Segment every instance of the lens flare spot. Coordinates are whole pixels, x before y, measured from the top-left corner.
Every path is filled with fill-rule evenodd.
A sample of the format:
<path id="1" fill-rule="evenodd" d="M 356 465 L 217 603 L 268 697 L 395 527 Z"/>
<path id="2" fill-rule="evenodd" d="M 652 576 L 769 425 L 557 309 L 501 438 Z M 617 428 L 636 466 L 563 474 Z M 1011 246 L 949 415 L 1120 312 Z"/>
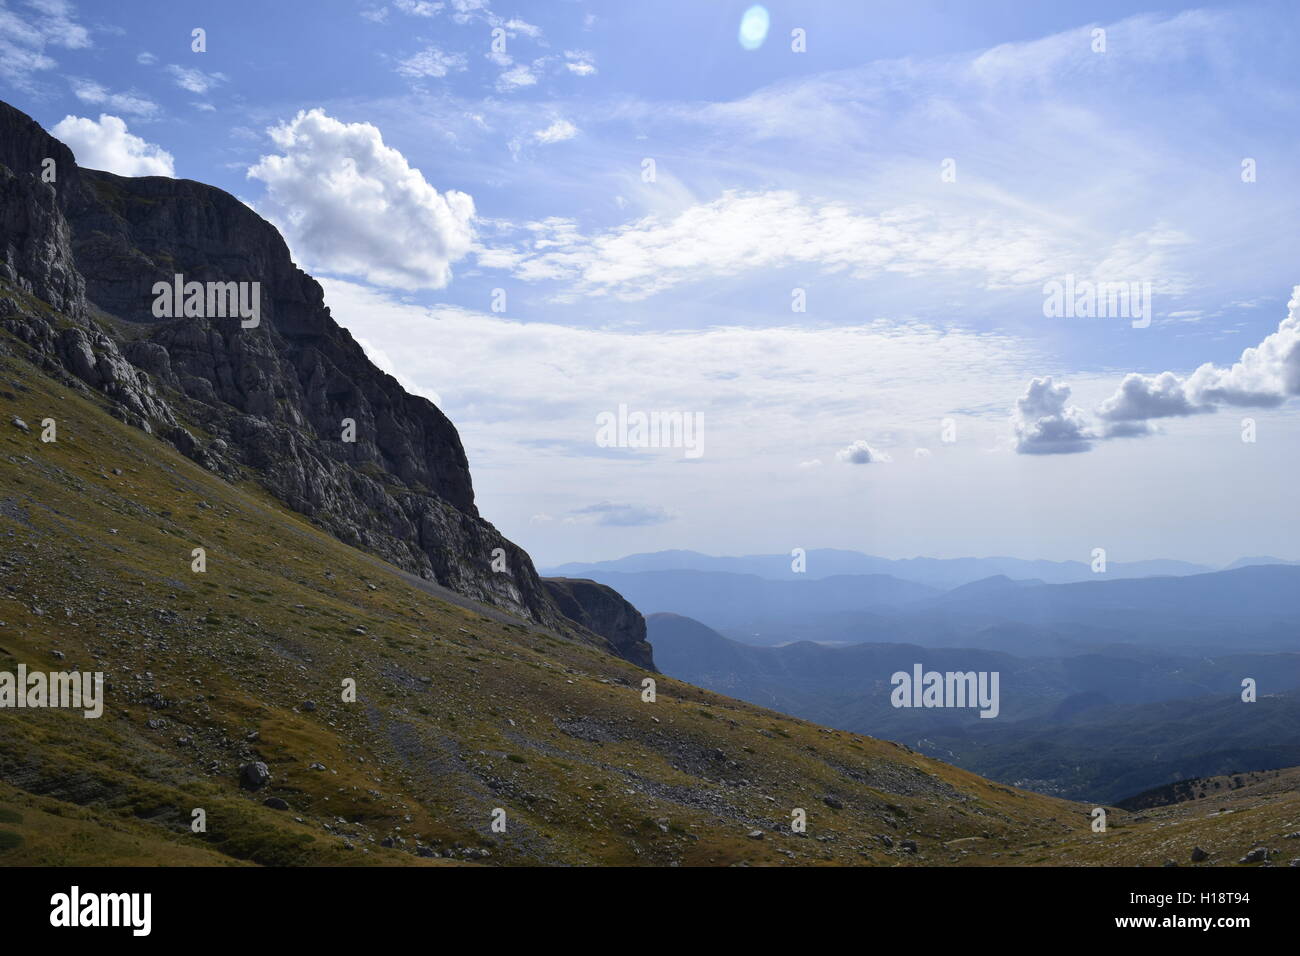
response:
<path id="1" fill-rule="evenodd" d="M 770 17 L 766 8 L 761 5 L 755 5 L 748 8 L 742 16 L 738 34 L 740 45 L 747 50 L 756 50 L 763 44 L 769 31 Z"/>

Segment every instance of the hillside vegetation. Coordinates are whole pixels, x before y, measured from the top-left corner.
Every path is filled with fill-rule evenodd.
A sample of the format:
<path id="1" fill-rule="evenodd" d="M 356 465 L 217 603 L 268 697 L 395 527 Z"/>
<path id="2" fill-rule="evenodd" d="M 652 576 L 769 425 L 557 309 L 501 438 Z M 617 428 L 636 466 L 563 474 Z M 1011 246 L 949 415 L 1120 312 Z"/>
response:
<path id="1" fill-rule="evenodd" d="M 142 431 L 110 417 L 101 397 L 69 378 L 57 383 L 24 361 L 24 346 L 6 335 L 0 365 L 0 668 L 104 671 L 107 703 L 100 720 L 61 710 L 0 710 L 0 861 L 9 864 L 128 863 L 441 864 L 450 859 L 492 863 L 955 863 L 1087 831 L 1087 807 L 1002 787 L 891 744 L 795 720 L 657 675 L 657 701 L 642 702 L 642 680 L 651 673 L 589 645 L 491 610 L 457 606 L 428 584 L 340 543 L 276 503 L 257 484 L 231 485 Z M 240 788 L 240 767 L 261 760 L 272 776 L 256 793 Z M 57 420 L 57 442 L 40 441 L 40 421 Z M 790 832 L 795 808 L 807 812 L 807 834 Z M 194 808 L 206 811 L 207 833 L 190 832 Z M 206 548 L 206 572 L 190 570 L 195 547 Z M 356 681 L 356 704 L 341 701 L 343 680 Z M 490 829 L 495 808 L 506 811 L 506 833 Z M 981 851 L 947 849 L 953 839 L 975 841 Z"/>

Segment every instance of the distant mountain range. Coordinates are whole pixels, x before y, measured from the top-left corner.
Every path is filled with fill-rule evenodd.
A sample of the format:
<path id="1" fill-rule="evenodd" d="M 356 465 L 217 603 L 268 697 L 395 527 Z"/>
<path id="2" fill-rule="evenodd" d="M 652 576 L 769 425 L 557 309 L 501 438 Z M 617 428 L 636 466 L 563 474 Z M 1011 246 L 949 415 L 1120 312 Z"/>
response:
<path id="1" fill-rule="evenodd" d="M 933 588 L 884 575 L 849 575 L 807 580 L 775 581 L 748 574 L 696 571 L 651 571 L 635 573 L 604 572 L 587 576 L 612 587 L 644 614 L 662 611 L 684 614 L 731 632 L 755 633 L 754 643 L 777 643 L 790 639 L 801 621 L 815 629 L 799 633 L 800 638 L 816 637 L 826 616 L 851 615 L 871 610 L 898 609 L 944 594 Z M 769 633 L 777 635 L 770 641 L 762 637 Z"/>
<path id="2" fill-rule="evenodd" d="M 1244 558 L 1219 571 L 1175 561 L 1112 565 L 1097 575 L 1086 566 L 1001 559 L 891 562 L 849 552 L 809 552 L 807 576 L 792 574 L 785 556 L 716 559 L 686 551 L 641 555 L 573 570 L 613 587 L 648 617 L 648 638 L 664 674 L 845 730 L 885 737 L 1003 782 L 1073 799 L 1112 801 L 1193 777 L 1300 764 L 1300 643 L 1294 623 L 1300 615 L 1300 565 L 1275 558 Z M 890 704 L 891 674 L 917 664 L 926 670 L 999 673 L 1001 702 L 997 719 L 980 719 L 976 709 L 903 709 Z M 1250 705 L 1239 699 L 1244 676 L 1258 680 L 1260 699 Z M 825 573 L 842 568 L 893 569 L 893 573 Z M 999 567 L 1012 571 L 964 581 L 962 576 Z M 671 563 L 695 564 L 694 568 L 656 568 Z"/>
<path id="3" fill-rule="evenodd" d="M 698 685 L 839 728 L 893 740 L 1000 781 L 1074 799 L 1113 801 L 1177 780 L 1247 769 L 1270 769 L 1300 764 L 1300 653 L 1247 654 L 1229 653 L 1211 658 L 1129 647 L 1059 658 L 1020 658 L 994 651 L 879 643 L 832 647 L 806 642 L 777 647 L 756 647 L 733 641 L 688 617 L 656 613 L 648 618 L 648 636 L 663 672 Z M 900 709 L 890 703 L 890 675 L 919 663 L 928 671 L 999 671 L 1001 712 L 996 720 L 980 719 L 974 709 Z M 1259 680 L 1260 701 L 1248 705 L 1239 698 L 1242 677 Z"/>
<path id="4" fill-rule="evenodd" d="M 622 572 L 595 569 L 586 575 L 615 589 L 644 614 L 667 612 L 693 618 L 736 640 L 765 646 L 806 640 L 827 643 L 910 643 L 930 647 L 966 647 L 1040 656 L 1072 654 L 1116 644 L 1171 647 L 1200 652 L 1293 650 L 1297 641 L 1293 622 L 1300 616 L 1300 566 L 1279 563 L 1180 576 L 1112 578 L 1109 572 L 1075 583 L 1055 584 L 997 576 L 964 584 L 947 591 L 885 575 L 840 575 L 818 579 L 772 580 L 749 574 L 694 570 Z"/>
<path id="5" fill-rule="evenodd" d="M 806 580 L 842 575 L 885 575 L 944 590 L 1001 574 L 1013 579 L 1035 579 L 1047 583 L 1070 583 L 1095 579 L 1089 563 L 1080 561 L 1059 562 L 1002 557 L 939 559 L 935 558 L 887 559 L 849 550 L 813 549 L 806 552 L 806 571 L 794 573 L 791 554 L 732 556 L 714 556 L 688 550 L 671 550 L 630 555 L 616 560 L 585 563 L 570 563 L 543 570 L 546 575 L 589 578 L 605 573 L 632 573 L 652 571 L 704 571 L 750 574 L 773 580 Z M 1268 556 L 1242 558 L 1222 568 L 1174 560 L 1111 562 L 1106 569 L 1107 578 L 1127 578 L 1166 575 L 1178 576 L 1259 565 L 1298 563 Z"/>

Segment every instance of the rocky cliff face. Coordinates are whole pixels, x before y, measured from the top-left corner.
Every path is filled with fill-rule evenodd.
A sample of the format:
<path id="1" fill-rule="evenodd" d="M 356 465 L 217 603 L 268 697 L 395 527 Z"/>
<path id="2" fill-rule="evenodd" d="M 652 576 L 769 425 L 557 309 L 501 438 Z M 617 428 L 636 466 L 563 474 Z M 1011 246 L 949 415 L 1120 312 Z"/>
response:
<path id="1" fill-rule="evenodd" d="M 411 394 L 369 362 L 359 344 L 331 318 L 319 284 L 295 265 L 278 230 L 228 193 L 196 182 L 158 177 L 128 178 L 77 167 L 72 153 L 24 114 L 0 102 L 0 326 L 28 345 L 47 371 L 65 372 L 111 399 L 117 416 L 159 436 L 202 465 L 231 479 L 250 474 L 276 496 L 345 541 L 484 603 L 554 626 L 565 622 L 525 552 L 499 534 L 476 510 L 467 459 L 454 426 L 431 402 Z M 154 284 L 181 274 L 186 282 L 259 283 L 260 314 L 257 327 L 243 327 L 239 315 L 156 318 Z"/>
<path id="2" fill-rule="evenodd" d="M 84 282 L 73 263 L 70 228 L 62 214 L 64 197 L 55 184 L 42 181 L 49 160 L 56 177 L 61 168 L 76 182 L 76 163 L 67 147 L 47 135 L 32 119 L 0 102 L 0 194 L 0 279 L 39 298 L 53 309 L 76 319 L 85 313 Z"/>
<path id="3" fill-rule="evenodd" d="M 646 639 L 647 629 L 646 622 L 642 614 L 613 589 L 588 579 L 544 578 L 542 582 L 563 614 L 593 632 L 607 639 L 617 654 L 625 659 L 651 670 L 655 669 L 651 646 Z"/>

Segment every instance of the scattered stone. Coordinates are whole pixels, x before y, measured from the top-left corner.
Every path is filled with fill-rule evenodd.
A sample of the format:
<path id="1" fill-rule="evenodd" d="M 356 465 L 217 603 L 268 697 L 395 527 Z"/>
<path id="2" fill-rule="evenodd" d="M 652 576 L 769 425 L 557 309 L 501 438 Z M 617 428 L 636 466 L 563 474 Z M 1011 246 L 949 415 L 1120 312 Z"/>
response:
<path id="1" fill-rule="evenodd" d="M 301 706 L 303 711 L 308 712 L 314 712 L 317 708 L 317 703 L 311 700 L 305 700 Z"/>
<path id="2" fill-rule="evenodd" d="M 242 765 L 239 771 L 241 788 L 255 791 L 266 785 L 272 779 L 267 765 L 263 762 L 258 761 Z"/>
<path id="3" fill-rule="evenodd" d="M 756 840 L 763 840 L 765 835 L 763 831 L 755 829 L 751 831 L 747 834 L 748 838 Z"/>
<path id="4" fill-rule="evenodd" d="M 1192 862 L 1201 862 L 1207 859 L 1210 854 L 1199 846 L 1195 846 L 1191 852 L 1191 858 Z"/>
<path id="5" fill-rule="evenodd" d="M 276 810 L 284 811 L 290 809 L 286 801 L 278 797 L 270 797 L 264 801 L 264 806 Z"/>
<path id="6" fill-rule="evenodd" d="M 20 418 L 15 416 L 11 420 L 12 425 L 24 432 L 30 432 L 29 427 L 25 421 Z"/>
<path id="7" fill-rule="evenodd" d="M 827 795 L 823 797 L 823 802 L 832 809 L 837 810 L 843 809 L 844 805 L 839 799 L 832 795 Z"/>
<path id="8" fill-rule="evenodd" d="M 1268 860 L 1269 854 L 1269 850 L 1264 847 L 1256 847 L 1250 851 L 1243 857 L 1239 861 L 1240 864 L 1249 864 Z"/>
<path id="9" fill-rule="evenodd" d="M 915 841 L 911 840 L 903 840 L 900 844 L 901 849 L 905 852 L 914 854 L 918 852 L 918 847 Z"/>

